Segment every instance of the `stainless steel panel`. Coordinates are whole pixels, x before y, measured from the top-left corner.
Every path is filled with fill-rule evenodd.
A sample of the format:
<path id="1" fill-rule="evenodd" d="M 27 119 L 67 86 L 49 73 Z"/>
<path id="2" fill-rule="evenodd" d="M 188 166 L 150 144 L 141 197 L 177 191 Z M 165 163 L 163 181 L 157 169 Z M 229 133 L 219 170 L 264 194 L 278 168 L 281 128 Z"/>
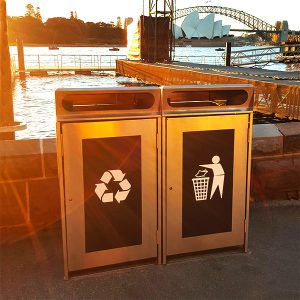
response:
<path id="1" fill-rule="evenodd" d="M 159 87 L 115 87 L 115 88 L 63 89 L 56 89 L 56 113 L 58 121 L 70 121 L 75 120 L 80 121 L 90 119 L 117 118 L 122 118 L 148 116 L 158 115 L 160 111 L 160 95 L 161 91 Z"/>
<path id="2" fill-rule="evenodd" d="M 235 115 L 201 116 L 196 117 L 174 118 L 165 118 L 163 134 L 166 144 L 166 158 L 163 163 L 165 170 L 166 181 L 163 189 L 165 198 L 164 200 L 166 208 L 166 254 L 171 255 L 240 245 L 244 245 L 245 241 L 245 216 L 247 197 L 247 191 L 246 187 L 247 183 L 248 135 L 248 130 L 249 114 L 239 114 Z M 226 131 L 233 132 L 234 142 L 234 148 L 232 178 L 232 226 L 231 231 L 187 237 L 183 237 L 183 202 L 188 200 L 183 198 L 183 137 L 185 133 L 191 133 L 204 132 L 208 135 L 217 131 Z M 199 164 L 203 164 L 200 153 L 199 154 Z M 214 192 L 219 193 L 221 189 L 220 187 Z M 208 194 L 206 201 L 211 201 Z M 225 180 L 224 187 L 226 184 L 226 169 L 225 172 Z M 197 139 L 193 142 L 197 145 Z M 204 202 L 199 199 L 199 203 Z"/>
<path id="3" fill-rule="evenodd" d="M 166 86 L 162 88 L 162 114 L 166 116 L 169 115 L 196 114 L 202 113 L 210 114 L 225 113 L 223 112 L 232 113 L 239 111 L 251 111 L 253 106 L 253 86 L 248 84 L 238 84 L 224 85 L 217 84 L 213 85 L 184 85 L 179 87 L 177 86 Z"/>
<path id="4" fill-rule="evenodd" d="M 64 168 L 66 228 L 67 259 L 68 263 L 68 270 L 71 271 L 126 262 L 148 258 L 157 257 L 157 144 L 157 119 L 146 119 L 144 120 L 112 121 L 77 123 L 70 123 L 62 124 L 62 135 Z M 135 245 L 98 251 L 93 251 L 87 252 L 86 245 L 85 216 L 84 173 L 83 142 L 92 139 L 111 138 L 116 137 L 121 138 L 134 137 L 140 135 L 141 145 L 141 171 L 142 231 L 142 239 L 140 245 Z M 123 149 L 115 149 L 116 153 Z M 103 174 L 99 174 L 99 179 L 102 178 Z M 110 220 L 106 220 L 106 224 L 109 224 Z"/>

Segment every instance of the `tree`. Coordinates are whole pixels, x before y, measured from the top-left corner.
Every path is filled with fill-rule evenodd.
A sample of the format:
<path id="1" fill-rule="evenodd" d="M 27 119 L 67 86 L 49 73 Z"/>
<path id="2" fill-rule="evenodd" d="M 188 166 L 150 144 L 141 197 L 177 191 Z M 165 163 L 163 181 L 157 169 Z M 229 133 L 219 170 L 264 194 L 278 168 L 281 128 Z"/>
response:
<path id="1" fill-rule="evenodd" d="M 126 30 L 129 25 L 133 22 L 133 18 L 131 17 L 126 17 L 124 21 L 124 29 Z"/>
<path id="2" fill-rule="evenodd" d="M 118 28 L 122 28 L 122 22 L 120 16 L 117 17 L 116 27 Z"/>
<path id="3" fill-rule="evenodd" d="M 77 14 L 77 12 L 75 11 L 71 11 L 70 14 L 70 19 L 73 20 L 75 19 L 76 21 L 78 19 Z"/>
<path id="4" fill-rule="evenodd" d="M 35 17 L 35 11 L 33 5 L 29 3 L 29 5 L 28 3 L 25 7 L 26 11 L 25 16 L 30 17 Z"/>
<path id="5" fill-rule="evenodd" d="M 46 29 L 52 38 L 54 43 L 77 43 L 81 41 L 84 37 L 84 22 L 79 20 L 72 20 L 60 17 L 57 17 L 53 18 L 49 18 L 45 23 L 45 25 Z"/>
<path id="6" fill-rule="evenodd" d="M 114 22 L 111 21 L 110 23 L 100 22 L 97 23 L 98 26 L 102 28 L 102 27 L 105 28 L 114 28 L 115 26 L 114 27 Z"/>
<path id="7" fill-rule="evenodd" d="M 9 42 L 14 43 L 17 37 L 23 40 L 25 45 L 28 44 L 68 44 L 70 45 L 76 43 L 107 44 L 124 44 L 124 40 L 125 30 L 122 28 L 117 28 L 113 22 L 109 23 L 101 22 L 96 23 L 90 22 L 85 22 L 79 19 L 75 19 L 74 16 L 75 11 L 73 11 L 73 19 L 67 18 L 50 18 L 44 23 L 36 17 L 28 16 L 8 18 L 8 28 Z"/>
<path id="8" fill-rule="evenodd" d="M 42 43 L 47 42 L 48 36 L 45 30 L 45 27 L 42 21 L 36 18 L 29 16 L 23 17 L 13 17 L 10 19 L 8 19 L 9 42 L 12 43 L 18 38 L 22 39 L 26 43 Z"/>
<path id="9" fill-rule="evenodd" d="M 40 7 L 36 7 L 36 10 L 33 5 L 29 3 L 25 7 L 26 11 L 25 13 L 25 17 L 31 17 L 36 19 L 40 21 L 42 21 L 42 19 L 40 11 Z"/>
<path id="10" fill-rule="evenodd" d="M 42 18 L 40 12 L 40 7 L 36 7 L 35 16 L 35 18 L 41 21 L 42 21 Z"/>

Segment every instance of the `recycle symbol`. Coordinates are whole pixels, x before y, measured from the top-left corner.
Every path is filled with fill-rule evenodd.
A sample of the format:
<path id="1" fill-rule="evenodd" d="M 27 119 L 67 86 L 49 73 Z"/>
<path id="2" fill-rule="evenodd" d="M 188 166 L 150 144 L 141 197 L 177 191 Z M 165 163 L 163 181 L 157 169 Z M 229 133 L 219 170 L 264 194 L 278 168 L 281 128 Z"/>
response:
<path id="1" fill-rule="evenodd" d="M 97 184 L 96 185 L 95 192 L 99 198 L 103 203 L 112 202 L 114 201 L 114 199 L 119 203 L 122 201 L 126 200 L 131 188 L 131 185 L 127 179 L 124 179 L 126 174 L 124 173 L 120 170 L 107 170 L 109 171 L 105 171 L 100 179 L 101 183 Z M 112 178 L 114 181 L 119 183 L 119 188 L 115 194 L 108 191 L 108 189 L 106 185 L 111 181 Z"/>

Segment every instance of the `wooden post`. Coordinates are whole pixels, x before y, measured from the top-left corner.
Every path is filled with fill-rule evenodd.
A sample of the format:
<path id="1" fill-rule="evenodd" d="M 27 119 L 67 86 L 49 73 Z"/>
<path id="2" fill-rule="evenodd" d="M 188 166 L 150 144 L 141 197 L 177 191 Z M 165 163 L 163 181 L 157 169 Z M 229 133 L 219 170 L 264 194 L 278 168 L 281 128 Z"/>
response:
<path id="1" fill-rule="evenodd" d="M 24 54 L 24 50 L 23 43 L 21 39 L 17 39 L 17 43 L 18 59 L 18 63 L 19 75 L 21 79 L 24 79 L 25 77 L 25 67 Z"/>
<path id="2" fill-rule="evenodd" d="M 0 95 L 0 129 L 2 127 L 14 125 L 13 99 L 12 96 L 12 80 L 11 75 L 10 56 L 8 43 L 7 28 L 6 5 L 5 0 L 0 0 L 0 58 Z M 0 139 L 15 139 L 15 134 L 13 133 L 0 133 Z"/>
<path id="3" fill-rule="evenodd" d="M 230 66 L 231 64 L 231 42 L 226 42 L 226 51 L 225 62 L 225 66 Z"/>

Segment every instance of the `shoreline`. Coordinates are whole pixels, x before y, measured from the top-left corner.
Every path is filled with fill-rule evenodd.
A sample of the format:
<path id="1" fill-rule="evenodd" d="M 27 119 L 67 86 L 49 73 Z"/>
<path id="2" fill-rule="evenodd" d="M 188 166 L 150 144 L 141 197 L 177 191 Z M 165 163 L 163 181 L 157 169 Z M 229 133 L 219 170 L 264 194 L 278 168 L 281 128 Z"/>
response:
<path id="1" fill-rule="evenodd" d="M 29 44 L 23 44 L 24 47 L 47 47 L 47 48 L 52 46 L 63 47 L 85 47 L 104 48 L 102 47 L 111 48 L 115 47 L 120 48 L 126 48 L 127 46 L 128 45 L 116 44 L 52 44 L 54 45 L 46 44 L 31 44 L 27 43 Z M 196 45 L 188 45 L 190 44 L 183 45 L 179 44 L 175 44 L 175 47 L 186 48 L 184 47 L 190 48 L 188 47 L 211 48 L 221 47 L 225 48 L 225 45 L 218 44 Z M 232 45 L 232 47 L 238 47 L 249 46 L 256 47 L 260 45 L 247 45 L 235 44 L 237 45 Z M 9 46 L 12 46 L 17 47 L 17 43 L 10 43 Z"/>
<path id="2" fill-rule="evenodd" d="M 114 47 L 127 47 L 126 45 L 116 44 L 54 44 L 54 45 L 55 46 L 60 47 L 105 47 L 109 48 Z M 24 43 L 23 46 L 26 47 L 49 47 L 53 46 L 49 44 L 30 44 Z M 17 44 L 16 43 L 12 43 L 8 45 L 11 46 L 17 46 Z"/>

